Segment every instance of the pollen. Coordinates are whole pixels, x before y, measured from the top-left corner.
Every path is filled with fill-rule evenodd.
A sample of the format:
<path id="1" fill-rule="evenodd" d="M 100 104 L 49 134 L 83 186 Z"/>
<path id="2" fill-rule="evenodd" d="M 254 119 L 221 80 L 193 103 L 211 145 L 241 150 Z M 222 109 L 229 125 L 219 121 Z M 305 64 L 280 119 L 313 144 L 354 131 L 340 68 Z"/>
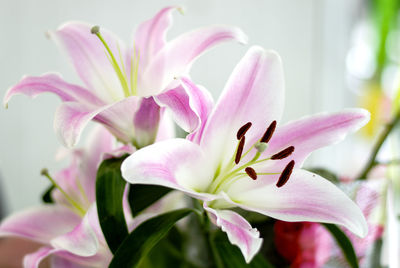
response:
<path id="1" fill-rule="evenodd" d="M 245 124 L 240 128 L 239 129 L 237 133 L 237 139 L 240 140 L 247 132 L 252 125 L 252 124 L 253 123 L 249 122 Z"/>
<path id="2" fill-rule="evenodd" d="M 294 167 L 295 163 L 295 161 L 293 160 L 289 162 L 284 169 L 281 174 L 276 185 L 279 188 L 286 184 L 289 179 Z"/>
<path id="3" fill-rule="evenodd" d="M 245 171 L 250 178 L 254 180 L 258 179 L 257 178 L 257 174 L 255 170 L 251 167 L 247 167 L 246 166 Z"/>
<path id="4" fill-rule="evenodd" d="M 245 142 L 245 136 L 243 136 L 240 141 L 238 146 L 235 158 L 235 162 L 237 165 L 240 161 L 242 155 Z"/>
<path id="5" fill-rule="evenodd" d="M 276 128 L 277 123 L 275 119 L 269 126 L 266 130 L 260 141 L 261 142 L 268 143 L 272 136 Z"/>
<path id="6" fill-rule="evenodd" d="M 271 157 L 272 160 L 278 160 L 283 159 L 289 156 L 294 152 L 295 148 L 294 146 L 290 146 L 285 149 L 277 153 L 272 156 Z"/>

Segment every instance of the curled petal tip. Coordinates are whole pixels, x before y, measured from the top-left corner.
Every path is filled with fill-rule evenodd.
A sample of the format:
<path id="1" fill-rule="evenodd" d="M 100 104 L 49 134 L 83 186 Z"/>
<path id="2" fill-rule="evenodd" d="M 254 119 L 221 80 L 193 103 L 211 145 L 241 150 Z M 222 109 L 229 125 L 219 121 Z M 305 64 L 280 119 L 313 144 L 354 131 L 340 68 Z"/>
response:
<path id="1" fill-rule="evenodd" d="M 248 36 L 239 28 L 235 28 L 236 36 L 236 38 L 239 43 L 244 45 L 248 43 Z"/>

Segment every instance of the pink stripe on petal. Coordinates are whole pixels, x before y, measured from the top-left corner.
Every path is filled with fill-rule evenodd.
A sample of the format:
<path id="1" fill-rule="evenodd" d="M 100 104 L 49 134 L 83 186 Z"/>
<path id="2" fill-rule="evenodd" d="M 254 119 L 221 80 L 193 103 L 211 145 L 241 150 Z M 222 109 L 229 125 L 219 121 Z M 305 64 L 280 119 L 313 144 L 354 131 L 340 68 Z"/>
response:
<path id="1" fill-rule="evenodd" d="M 8 90 L 4 98 L 3 103 L 6 107 L 11 98 L 15 95 L 20 94 L 24 94 L 30 97 L 35 97 L 42 93 L 48 92 L 53 93 L 60 97 L 62 101 L 74 101 L 83 103 L 89 105 L 104 105 L 104 102 L 99 99 L 98 97 L 88 90 L 77 85 L 71 84 L 64 81 L 59 74 L 52 73 L 48 73 L 38 77 L 28 76 L 25 77 L 19 82 Z"/>
<path id="2" fill-rule="evenodd" d="M 57 237 L 51 240 L 51 244 L 54 248 L 58 249 L 62 249 L 79 256 L 87 257 L 95 255 L 97 252 L 99 247 L 99 243 L 97 235 L 101 234 L 100 228 L 98 224 L 96 207 L 94 204 L 88 211 L 80 224 L 78 225 L 70 232 Z M 98 230 L 93 229 L 94 226 Z"/>
<path id="3" fill-rule="evenodd" d="M 237 144 L 236 134 L 241 127 L 248 122 L 252 122 L 252 127 L 246 132 L 246 145 L 245 150 L 255 142 L 261 138 L 266 129 L 273 120 L 279 121 L 283 110 L 284 92 L 283 70 L 280 58 L 275 52 L 267 51 L 259 47 L 252 47 L 237 65 L 231 75 L 226 85 L 224 90 L 208 120 L 201 138 L 200 144 L 209 154 L 214 156 L 216 160 L 214 162 L 224 159 L 227 161 L 231 158 L 236 148 Z"/>
<path id="4" fill-rule="evenodd" d="M 136 144 L 137 143 L 140 148 L 141 147 L 151 144 L 155 141 L 160 120 L 160 107 L 155 101 L 152 96 L 148 98 L 142 98 L 138 109 L 135 114 L 133 122 L 134 126 Z"/>
<path id="5" fill-rule="evenodd" d="M 176 77 L 180 77 L 187 74 L 193 62 L 204 52 L 222 42 L 235 40 L 244 43 L 246 42 L 246 38 L 243 32 L 239 28 L 224 26 L 210 26 L 208 27 L 200 28 L 181 35 L 170 41 L 161 49 L 147 69 L 144 72 L 144 85 L 148 90 L 148 94 L 155 95 L 163 89 Z M 159 79 L 154 79 L 155 76 Z"/>
<path id="6" fill-rule="evenodd" d="M 278 127 L 275 133 L 270 141 L 267 150 L 262 154 L 268 157 L 290 146 L 294 146 L 295 150 L 287 159 L 276 161 L 274 170 L 269 170 L 269 172 L 274 172 L 281 169 L 290 161 L 294 159 L 297 167 L 301 167 L 304 161 L 312 151 L 316 150 L 322 147 L 334 144 L 344 139 L 347 134 L 354 132 L 367 123 L 369 119 L 369 112 L 362 109 L 345 109 L 340 112 L 328 114 L 324 113 L 314 115 L 290 122 L 281 127 Z"/>
<path id="7" fill-rule="evenodd" d="M 140 61 L 141 67 L 145 68 L 150 61 L 152 56 L 153 56 L 165 45 L 166 37 L 167 32 L 170 27 L 172 23 L 172 12 L 178 8 L 176 7 L 166 7 L 161 10 L 152 18 L 144 22 L 139 25 L 135 34 L 135 45 L 138 50 L 140 54 Z"/>
<path id="8" fill-rule="evenodd" d="M 72 147 L 79 141 L 81 134 L 83 130 L 90 121 L 99 113 L 109 106 L 104 106 L 99 108 L 93 109 L 79 103 L 71 102 L 65 102 L 58 108 L 55 114 L 54 123 L 54 128 L 58 136 L 64 145 L 68 147 Z"/>
<path id="9" fill-rule="evenodd" d="M 248 264 L 257 253 L 260 249 L 262 244 L 262 240 L 259 236 L 258 230 L 254 228 L 241 216 L 237 213 L 229 210 L 215 210 L 209 207 L 204 202 L 204 208 L 208 212 L 212 222 L 222 229 L 222 231 L 226 232 L 229 240 L 232 244 L 237 245 L 240 249 L 246 261 Z"/>
<path id="10" fill-rule="evenodd" d="M 368 229 L 366 221 L 363 214 L 360 209 L 349 197 L 333 184 L 320 176 L 304 170 L 298 169 L 294 169 L 287 183 L 283 186 L 279 188 L 275 185 L 277 179 L 273 182 L 270 176 L 268 183 L 264 183 L 260 177 L 257 181 L 241 180 L 231 186 L 228 190 L 226 200 L 244 209 L 257 212 L 278 219 L 285 221 L 307 221 L 332 223 L 342 225 L 360 237 L 364 237 L 367 233 Z"/>
<path id="11" fill-rule="evenodd" d="M 155 99 L 160 106 L 168 108 L 178 125 L 184 129 L 185 131 L 190 133 L 200 129 L 204 125 L 213 106 L 213 100 L 211 95 L 205 88 L 196 85 L 186 78 L 181 78 L 181 85 L 176 88 L 169 90 L 158 95 Z"/>
<path id="12" fill-rule="evenodd" d="M 80 217 L 72 212 L 72 211 L 62 206 L 56 205 L 44 205 L 39 207 L 29 209 L 13 214 L 2 221 L 0 227 L 0 236 L 16 236 L 32 240 L 43 243 L 47 243 L 52 239 L 57 236 L 70 231 L 80 222 Z"/>

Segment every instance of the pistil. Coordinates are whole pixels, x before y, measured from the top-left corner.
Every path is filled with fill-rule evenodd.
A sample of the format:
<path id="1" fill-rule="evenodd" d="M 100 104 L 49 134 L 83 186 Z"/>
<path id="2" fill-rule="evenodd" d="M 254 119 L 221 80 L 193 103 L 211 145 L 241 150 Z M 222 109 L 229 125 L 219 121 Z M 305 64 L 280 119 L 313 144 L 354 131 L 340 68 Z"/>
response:
<path id="1" fill-rule="evenodd" d="M 78 212 L 81 216 L 84 216 L 86 212 L 78 203 L 65 192 L 62 188 L 51 176 L 46 168 L 45 168 L 41 170 L 41 175 L 42 175 L 49 179 L 52 184 L 62 193 L 67 200 Z"/>
<path id="2" fill-rule="evenodd" d="M 95 26 L 91 28 L 91 33 L 96 35 L 102 43 L 108 53 L 109 54 L 106 54 L 110 61 L 110 62 L 114 69 L 120 82 L 124 92 L 125 97 L 126 97 L 130 96 L 129 87 L 126 78 L 126 74 L 123 73 L 116 59 L 107 43 L 103 37 L 100 32 L 100 28 L 99 26 Z M 123 63 L 122 57 L 120 57 L 122 66 L 124 66 L 124 61 Z"/>

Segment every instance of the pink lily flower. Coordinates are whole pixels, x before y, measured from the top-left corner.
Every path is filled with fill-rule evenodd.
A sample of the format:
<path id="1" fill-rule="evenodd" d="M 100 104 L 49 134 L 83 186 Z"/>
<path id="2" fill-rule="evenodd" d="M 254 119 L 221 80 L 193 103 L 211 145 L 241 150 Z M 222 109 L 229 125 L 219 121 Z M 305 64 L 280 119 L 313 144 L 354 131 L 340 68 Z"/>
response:
<path id="1" fill-rule="evenodd" d="M 51 267 L 105 267 L 111 260 L 112 254 L 109 250 L 99 224 L 98 220 L 95 196 L 96 171 L 105 153 L 120 152 L 115 150 L 115 139 L 106 129 L 98 127 L 89 137 L 89 142 L 86 148 L 73 150 L 73 160 L 70 166 L 62 170 L 54 176 L 53 184 L 57 187 L 51 192 L 54 203 L 28 209 L 14 214 L 5 219 L 0 225 L 0 237 L 18 237 L 30 240 L 42 244 L 41 248 L 35 252 L 25 256 L 24 261 L 24 267 L 29 268 L 38 267 L 42 260 L 51 255 Z M 45 170 L 44 174 L 53 180 Z"/>
<path id="2" fill-rule="evenodd" d="M 360 109 L 349 109 L 335 114 L 319 114 L 288 123 L 280 127 L 279 122 L 283 111 L 284 91 L 283 73 L 280 58 L 276 53 L 253 46 L 235 68 L 218 102 L 200 128 L 186 139 L 173 139 L 156 143 L 139 150 L 134 153 L 124 161 L 121 167 L 123 177 L 130 183 L 162 185 L 182 191 L 191 196 L 200 200 L 212 221 L 226 233 L 231 243 L 239 247 L 246 261 L 250 262 L 260 248 L 262 241 L 257 230 L 253 228 L 240 214 L 228 209 L 237 207 L 286 221 L 310 221 L 327 222 L 342 225 L 359 236 L 365 236 L 367 232 L 367 224 L 361 211 L 351 199 L 328 180 L 300 168 L 304 161 L 311 152 L 321 147 L 335 143 L 343 139 L 347 133 L 357 130 L 367 122 L 369 115 L 367 111 Z M 183 87 L 196 87 L 188 79 L 181 79 Z"/>
<path id="3" fill-rule="evenodd" d="M 168 7 L 158 12 L 153 18 L 140 24 L 136 32 L 133 47 L 127 48 L 121 41 L 108 31 L 79 22 L 70 22 L 63 25 L 56 31 L 48 35 L 65 49 L 84 85 L 83 87 L 65 82 L 59 74 L 49 73 L 38 77 L 26 76 L 19 83 L 9 89 L 4 98 L 5 107 L 15 94 L 23 94 L 33 97 L 41 93 L 50 92 L 59 96 L 63 102 L 55 114 L 54 127 L 57 134 L 65 145 L 71 147 L 77 143 L 82 131 L 89 121 L 93 120 L 102 124 L 122 142 L 131 143 L 138 148 L 154 143 L 160 121 L 165 108 L 169 108 L 177 122 L 186 132 L 193 132 L 199 127 L 203 111 L 213 103 L 209 93 L 199 88 L 189 91 L 193 88 L 184 88 L 178 85 L 175 77 L 187 75 L 193 62 L 204 52 L 221 42 L 234 40 L 244 43 L 246 38 L 242 31 L 235 27 L 223 26 L 212 26 L 200 28 L 186 33 L 166 42 L 166 34 L 172 23 L 172 12 L 180 8 Z"/>

